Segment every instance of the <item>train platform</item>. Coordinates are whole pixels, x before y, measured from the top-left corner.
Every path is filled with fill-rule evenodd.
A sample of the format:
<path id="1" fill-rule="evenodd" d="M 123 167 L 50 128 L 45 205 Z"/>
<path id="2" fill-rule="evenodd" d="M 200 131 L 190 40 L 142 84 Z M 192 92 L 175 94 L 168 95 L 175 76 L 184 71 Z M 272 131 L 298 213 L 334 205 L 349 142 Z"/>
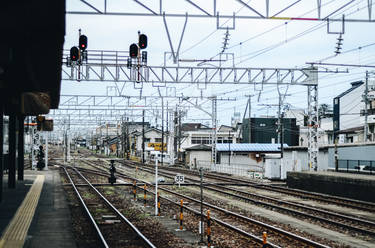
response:
<path id="1" fill-rule="evenodd" d="M 48 171 L 38 171 L 24 170 L 24 181 L 17 181 L 16 189 L 9 189 L 7 186 L 8 175 L 4 175 L 4 188 L 3 200 L 0 204 L 0 229 L 1 235 L 0 244 L 0 248 L 7 247 L 25 247 L 29 248 L 40 247 L 76 247 L 72 230 L 72 225 L 70 211 L 63 189 L 58 169 L 50 166 Z"/>
<path id="2" fill-rule="evenodd" d="M 375 202 L 375 175 L 371 175 L 348 173 L 328 171 L 305 171 L 301 172 L 287 172 L 287 187 L 294 188 L 314 192 L 327 194 L 364 201 Z"/>

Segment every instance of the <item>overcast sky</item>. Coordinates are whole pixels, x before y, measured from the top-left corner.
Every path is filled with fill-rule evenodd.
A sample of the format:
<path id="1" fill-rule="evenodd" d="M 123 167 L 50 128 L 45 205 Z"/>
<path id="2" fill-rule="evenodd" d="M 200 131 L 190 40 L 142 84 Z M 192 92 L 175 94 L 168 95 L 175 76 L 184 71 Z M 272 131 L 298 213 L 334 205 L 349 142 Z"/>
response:
<path id="1" fill-rule="evenodd" d="M 234 64 L 239 67 L 298 68 L 307 67 L 306 62 L 319 61 L 330 63 L 342 63 L 375 65 L 375 23 L 355 22 L 346 22 L 342 48 L 343 54 L 333 57 L 338 36 L 338 34 L 327 34 L 327 22 L 308 21 L 243 19 L 235 19 L 235 30 L 229 30 L 229 39 L 226 53 L 234 53 Z M 165 51 L 170 51 L 167 34 L 161 17 L 66 14 L 66 23 L 65 50 L 78 44 L 78 28 L 88 37 L 88 49 L 123 51 L 128 51 L 129 44 L 137 42 L 137 30 L 147 35 L 149 40 L 148 49 L 148 65 L 163 65 Z M 189 17 L 181 47 L 180 59 L 207 59 L 212 58 L 221 52 L 226 30 L 217 29 L 217 18 L 195 18 Z M 204 96 L 236 97 L 237 101 L 225 102 L 218 102 L 218 116 L 219 124 L 230 124 L 230 119 L 235 109 L 243 115 L 247 99 L 244 95 L 252 94 L 259 96 L 259 89 L 254 89 L 253 85 L 220 85 L 209 86 L 201 91 L 198 86 L 194 85 L 168 85 L 168 87 L 176 87 L 177 94 Z M 332 104 L 332 99 L 350 87 L 350 82 L 365 79 L 366 68 L 339 67 L 343 70 L 349 69 L 349 73 L 329 74 L 319 73 L 319 103 Z M 115 83 L 62 81 L 62 94 L 106 94 L 106 87 Z M 264 86 L 260 98 L 252 97 L 252 114 L 258 116 L 267 114 L 276 115 L 277 108 L 267 108 L 258 104 L 274 104 L 278 101 L 276 86 Z M 302 0 L 278 16 L 292 17 L 317 18 L 316 0 Z M 332 18 L 341 18 L 344 13 L 346 19 L 368 19 L 367 0 L 356 0 L 333 15 Z M 255 12 L 233 0 L 217 1 L 217 10 L 222 15 L 232 15 L 234 11 L 237 16 L 257 16 Z M 108 0 L 107 12 L 151 13 L 134 1 L 126 0 Z M 292 95 L 286 97 L 286 102 L 294 108 L 307 108 L 307 89 L 303 86 L 290 86 L 287 93 Z M 175 13 L 204 14 L 185 0 L 175 0 L 173 1 L 163 1 L 163 10 L 167 13 Z M 167 21 L 173 44 L 176 51 L 185 19 L 180 17 L 168 17 Z M 326 17 L 350 0 L 322 0 L 321 18 Z M 270 0 L 270 12 L 271 16 L 297 0 Z M 91 8 L 77 0 L 67 0 L 67 11 L 87 11 Z M 265 0 L 243 0 L 260 14 L 265 15 Z M 213 14 L 213 1 L 209 0 L 194 1 L 207 12 Z M 159 0 L 142 0 L 141 2 L 157 13 L 159 10 Z M 209 118 L 205 113 L 192 109 L 188 114 L 188 118 Z M 139 90 L 133 88 L 133 83 L 126 83 L 126 95 L 139 95 Z M 145 84 L 142 93 L 146 95 L 157 94 L 157 88 Z M 102 11 L 104 0 L 99 1 L 86 1 Z M 232 20 L 219 19 L 219 24 L 223 27 L 232 25 Z M 332 31 L 341 31 L 341 23 L 331 25 Z M 211 105 L 208 101 L 205 106 L 209 113 Z M 184 66 L 198 65 L 189 63 L 179 63 Z M 167 65 L 174 65 L 170 59 Z M 327 67 L 334 70 L 338 67 Z M 226 62 L 225 66 L 232 65 Z"/>

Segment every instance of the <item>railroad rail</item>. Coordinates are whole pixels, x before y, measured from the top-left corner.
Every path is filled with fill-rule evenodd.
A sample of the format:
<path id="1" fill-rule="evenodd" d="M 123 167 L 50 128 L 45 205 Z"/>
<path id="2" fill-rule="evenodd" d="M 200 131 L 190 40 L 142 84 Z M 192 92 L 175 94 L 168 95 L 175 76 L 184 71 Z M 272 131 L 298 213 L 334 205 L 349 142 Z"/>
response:
<path id="1" fill-rule="evenodd" d="M 296 189 L 287 188 L 280 186 L 261 183 L 255 183 L 245 179 L 236 178 L 235 181 L 238 183 L 246 183 L 250 187 L 260 189 L 264 189 L 297 197 L 304 199 L 308 199 L 332 204 L 337 204 L 346 207 L 375 213 L 375 203 L 368 202 L 352 199 L 341 197 L 334 196 L 320 193 L 312 192 Z M 225 176 L 224 174 L 217 175 L 217 173 L 205 172 L 205 177 L 214 179 L 222 181 L 226 181 L 233 182 L 234 180 L 232 177 Z M 168 167 L 168 171 L 174 171 L 199 176 L 199 172 L 178 168 L 172 167 Z M 130 162 L 136 166 L 137 162 Z M 145 165 L 151 168 L 153 167 L 150 165 Z"/>
<path id="2" fill-rule="evenodd" d="M 76 172 L 79 176 L 90 188 L 105 204 L 111 211 L 116 214 L 116 216 L 120 218 L 121 222 L 121 226 L 125 226 L 124 223 L 126 224 L 127 229 L 127 233 L 130 235 L 129 240 L 126 241 L 128 245 L 132 245 L 132 247 L 145 247 L 156 248 L 130 221 L 105 197 L 75 168 L 70 168 Z M 79 199 L 92 224 L 93 225 L 100 240 L 102 245 L 105 247 L 110 247 L 108 243 L 110 243 L 105 238 L 105 236 L 109 236 L 108 233 L 103 232 L 99 225 L 96 224 L 96 222 L 83 198 L 65 167 L 62 167 L 70 182 L 73 187 L 75 192 Z M 122 228 L 121 230 L 123 233 L 124 231 Z M 130 232 L 134 234 L 132 236 Z M 120 227 L 120 224 L 117 226 Z"/>
<path id="3" fill-rule="evenodd" d="M 262 222 L 248 217 L 225 209 L 203 201 L 203 205 L 204 205 L 212 209 L 216 210 L 216 215 L 219 215 L 226 219 L 226 222 L 218 218 L 213 218 L 213 220 L 219 224 L 236 232 L 248 238 L 253 239 L 260 243 L 262 239 L 244 230 L 243 231 L 244 227 L 249 230 L 260 229 L 274 235 L 274 240 L 275 238 L 278 244 L 282 243 L 285 238 L 294 242 L 293 244 L 301 247 L 305 246 L 314 247 L 329 247 L 319 243 L 308 239 L 296 234 L 284 230 Z M 199 203 L 199 201 L 191 197 L 175 192 L 164 187 L 159 187 L 159 189 L 171 194 L 188 200 L 191 202 Z M 126 175 L 120 172 L 116 173 L 123 178 L 134 181 L 135 180 L 144 184 L 148 185 L 152 187 L 153 185 L 152 183 Z M 241 229 L 235 227 L 235 224 L 227 222 L 228 216 L 235 218 L 235 221 L 241 221 Z M 186 207 L 186 209 L 198 215 L 200 215 L 199 211 L 190 207 Z M 178 202 L 172 200 L 173 203 L 179 206 Z M 162 198 L 166 200 L 171 201 L 170 199 L 164 197 Z M 149 193 L 154 194 L 154 192 L 147 190 Z M 278 247 L 278 246 L 272 244 L 272 247 Z M 95 170 L 91 172 L 96 174 Z M 85 171 L 90 172 L 86 168 Z M 103 175 L 100 172 L 99 175 Z M 191 206 L 191 203 L 188 205 Z M 141 187 L 138 188 L 142 189 Z"/>
<path id="4" fill-rule="evenodd" d="M 250 193 L 223 186 L 213 184 L 210 186 L 203 186 L 207 189 L 235 198 L 258 205 L 273 209 L 277 209 L 284 213 L 288 213 L 292 215 L 296 215 L 316 221 L 326 223 L 340 228 L 344 228 L 362 234 L 370 235 L 375 237 L 375 224 L 374 222 L 348 216 L 325 210 L 321 210 L 300 204 L 292 203 L 252 193 Z M 170 178 L 174 178 L 174 174 L 169 172 L 163 171 L 159 167 L 159 174 Z M 153 169 L 139 168 L 138 169 L 154 174 Z M 192 178 L 187 178 L 192 182 L 197 182 L 196 186 L 199 186 L 199 181 Z M 254 200 L 255 196 L 258 200 Z"/>

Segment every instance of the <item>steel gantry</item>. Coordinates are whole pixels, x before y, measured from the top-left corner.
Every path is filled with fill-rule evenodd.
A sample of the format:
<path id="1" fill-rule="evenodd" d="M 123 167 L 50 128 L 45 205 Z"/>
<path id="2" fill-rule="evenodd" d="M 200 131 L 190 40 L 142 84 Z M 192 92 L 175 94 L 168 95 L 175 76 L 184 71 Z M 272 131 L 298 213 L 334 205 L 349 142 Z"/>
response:
<path id="1" fill-rule="evenodd" d="M 142 65 L 142 72 L 139 80 L 133 75 L 140 75 L 134 72 L 140 68 L 137 64 L 130 66 L 126 63 L 128 56 L 116 51 L 92 51 L 88 50 L 88 61 L 84 62 L 80 65 L 67 63 L 68 51 L 65 51 L 65 57 L 63 61 L 62 76 L 62 80 L 79 81 L 96 81 L 119 82 L 130 82 L 134 83 L 134 88 L 138 89 L 142 87 L 144 83 L 155 87 L 166 87 L 167 84 L 202 84 L 206 85 L 215 84 L 255 84 L 259 85 L 268 84 L 288 84 L 303 85 L 309 80 L 310 68 L 253 68 L 247 67 L 241 68 L 237 67 L 179 66 L 156 66 Z M 124 87 L 118 88 L 118 95 L 122 95 Z"/>
<path id="2" fill-rule="evenodd" d="M 127 60 L 126 54 L 119 56 L 120 52 L 112 52 L 106 56 L 107 52 L 101 51 L 99 60 L 93 56 L 87 56 L 92 59 L 79 65 L 75 64 L 70 65 L 65 63 L 63 70 L 63 79 L 74 81 L 99 81 L 122 82 L 132 82 L 136 85 L 135 89 L 142 89 L 143 85 L 152 86 L 157 88 L 159 92 L 159 96 L 153 96 L 160 99 L 160 88 L 167 88 L 167 84 L 198 84 L 211 85 L 218 84 L 222 85 L 227 84 L 235 85 L 243 84 L 254 85 L 254 89 L 262 90 L 264 85 L 274 84 L 275 86 L 288 85 L 308 86 L 309 142 L 308 150 L 309 156 L 309 165 L 313 168 L 317 168 L 317 151 L 318 147 L 317 134 L 318 117 L 317 104 L 318 69 L 314 67 L 304 68 L 248 68 L 226 67 L 216 67 L 160 66 L 153 66 L 143 65 L 142 80 L 135 82 L 136 79 L 132 76 L 139 66 L 130 66 L 122 62 Z M 208 114 L 211 116 L 213 132 L 212 137 L 212 162 L 216 163 L 216 146 L 217 102 L 218 98 L 212 98 L 212 112 Z M 107 99 L 97 102 L 97 96 L 87 96 L 88 99 L 80 101 L 72 95 L 71 98 L 60 106 L 69 105 L 73 100 L 74 104 L 82 105 L 92 100 L 96 106 L 105 105 L 104 102 L 110 101 L 110 106 L 103 106 L 103 108 L 108 108 L 113 105 L 113 100 L 114 96 L 103 96 Z M 124 87 L 120 88 L 117 84 L 117 92 L 119 99 L 116 104 L 124 108 L 132 106 L 127 96 L 123 96 L 123 91 Z M 169 96 L 189 102 L 189 99 L 195 97 L 177 96 Z M 150 107 L 150 104 L 142 104 L 142 107 Z M 200 109 L 198 104 L 192 104 Z M 151 108 L 155 108 L 155 102 Z M 157 112 L 156 117 L 160 118 Z M 145 102 L 148 97 L 144 97 Z"/>
<path id="3" fill-rule="evenodd" d="M 279 3 L 279 9 L 272 5 L 270 0 L 258 1 L 256 7 L 254 3 L 247 1 L 239 0 L 225 1 L 226 4 L 219 3 L 218 0 L 198 2 L 194 0 L 169 1 L 165 0 L 154 1 L 136 0 L 128 0 L 125 6 L 129 6 L 133 2 L 132 11 L 120 11 L 115 7 L 114 0 L 107 0 L 97 1 L 94 3 L 83 0 L 70 0 L 70 8 L 65 12 L 68 14 L 91 15 L 133 16 L 154 17 L 166 16 L 167 17 L 179 17 L 186 18 L 186 16 L 196 18 L 211 18 L 216 19 L 217 29 L 222 28 L 220 24 L 222 19 L 232 19 L 231 29 L 235 29 L 235 21 L 241 19 L 282 20 L 307 21 L 342 21 L 341 17 L 337 19 L 331 17 L 336 13 L 344 8 L 355 4 L 356 0 L 346 1 L 334 7 L 323 4 L 321 0 L 316 0 L 313 5 L 311 0 L 296 0 L 292 2 Z M 288 17 L 283 15 L 287 10 L 299 8 L 306 3 L 316 9 L 309 17 L 301 17 L 302 13 L 297 13 L 297 17 Z M 375 22 L 372 18 L 372 0 L 367 0 L 368 19 L 353 18 L 344 20 L 347 22 Z M 171 2 L 177 3 L 183 11 L 170 10 L 169 6 Z M 247 10 L 249 14 L 237 15 L 238 6 Z M 330 13 L 322 17 L 321 12 Z M 190 13 L 186 13 L 187 8 L 191 10 Z M 271 13 L 270 9 L 277 9 Z M 221 14 L 223 13 L 234 13 L 232 14 Z M 305 8 L 302 12 L 306 12 Z"/>

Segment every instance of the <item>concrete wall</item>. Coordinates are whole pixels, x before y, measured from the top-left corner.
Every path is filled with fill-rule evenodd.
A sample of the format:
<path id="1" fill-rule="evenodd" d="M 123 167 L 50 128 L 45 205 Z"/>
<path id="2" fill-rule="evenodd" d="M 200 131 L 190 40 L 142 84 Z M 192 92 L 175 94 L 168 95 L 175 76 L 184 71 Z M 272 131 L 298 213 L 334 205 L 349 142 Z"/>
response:
<path id="1" fill-rule="evenodd" d="M 308 159 L 308 154 L 307 149 L 299 149 L 293 150 L 287 149 L 289 150 L 284 150 L 284 156 L 283 163 L 286 167 L 285 172 L 286 174 L 286 171 L 304 171 L 309 170 Z M 329 157 L 329 153 L 327 149 L 320 149 L 318 155 L 318 171 L 324 171 L 328 169 Z"/>
<path id="2" fill-rule="evenodd" d="M 258 161 L 251 157 L 250 153 L 245 155 L 233 153 L 231 157 L 230 158 L 230 163 L 233 164 L 242 164 L 250 166 L 259 166 L 257 167 L 263 166 L 263 159 L 261 158 L 260 157 Z M 227 153 L 221 153 L 220 156 L 221 156 L 221 160 L 220 163 L 223 164 L 228 165 L 229 163 L 229 154 Z M 256 154 L 252 155 L 255 156 L 255 155 Z"/>
<path id="3" fill-rule="evenodd" d="M 194 159 L 196 159 L 197 163 L 197 167 L 200 161 L 204 161 L 207 162 L 211 161 L 211 151 L 187 151 L 186 156 L 186 164 L 190 166 L 190 167 L 194 167 Z"/>
<path id="4" fill-rule="evenodd" d="M 260 156 L 258 160 L 255 160 L 255 152 L 254 155 L 246 154 L 248 155 L 242 155 L 234 153 L 231 157 L 230 160 L 230 166 L 229 163 L 229 154 L 227 153 L 221 153 L 221 163 L 216 165 L 216 171 L 233 174 L 243 176 L 249 176 L 253 172 L 264 172 L 264 162 L 262 158 Z"/>
<path id="5" fill-rule="evenodd" d="M 324 172 L 326 173 L 306 172 L 287 172 L 287 186 L 293 188 L 322 193 L 344 197 L 356 199 L 358 200 L 375 202 L 375 181 L 373 176 L 364 177 L 360 175 L 349 175 L 344 173 Z"/>

